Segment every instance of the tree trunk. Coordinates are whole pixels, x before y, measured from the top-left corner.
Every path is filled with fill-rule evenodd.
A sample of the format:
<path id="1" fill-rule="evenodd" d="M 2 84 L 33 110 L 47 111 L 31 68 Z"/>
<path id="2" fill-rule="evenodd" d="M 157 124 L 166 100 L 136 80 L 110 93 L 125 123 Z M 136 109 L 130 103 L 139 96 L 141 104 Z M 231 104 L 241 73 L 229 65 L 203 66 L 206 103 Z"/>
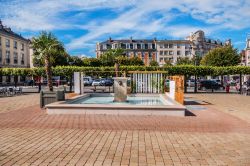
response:
<path id="1" fill-rule="evenodd" d="M 70 92 L 72 92 L 72 83 L 73 85 L 72 80 L 73 78 L 71 74 L 70 79 Z"/>
<path id="2" fill-rule="evenodd" d="M 45 67 L 47 79 L 47 85 L 49 89 L 49 91 L 53 91 L 52 75 L 51 67 L 50 63 L 49 58 L 47 55 L 45 58 Z"/>

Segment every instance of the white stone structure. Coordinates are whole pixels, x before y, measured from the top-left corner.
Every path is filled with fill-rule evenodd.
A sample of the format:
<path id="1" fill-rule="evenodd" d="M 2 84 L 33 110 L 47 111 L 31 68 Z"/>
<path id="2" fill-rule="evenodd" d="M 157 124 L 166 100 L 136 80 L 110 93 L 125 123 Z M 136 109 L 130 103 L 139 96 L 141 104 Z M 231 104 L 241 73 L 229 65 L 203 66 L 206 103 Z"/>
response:
<path id="1" fill-rule="evenodd" d="M 250 34 L 249 34 L 246 41 L 245 57 L 245 60 L 246 66 L 250 66 Z"/>

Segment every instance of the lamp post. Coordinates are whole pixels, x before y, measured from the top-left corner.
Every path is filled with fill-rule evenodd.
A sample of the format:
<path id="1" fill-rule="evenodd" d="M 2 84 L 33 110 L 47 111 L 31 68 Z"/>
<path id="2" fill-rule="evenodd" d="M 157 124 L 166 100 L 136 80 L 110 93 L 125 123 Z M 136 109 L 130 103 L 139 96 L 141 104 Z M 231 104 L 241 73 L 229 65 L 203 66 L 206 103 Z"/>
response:
<path id="1" fill-rule="evenodd" d="M 69 79 L 70 79 L 70 92 L 72 92 L 72 80 L 73 78 L 72 73 Z M 74 63 L 75 62 L 68 62 L 71 67 Z"/>
<path id="2" fill-rule="evenodd" d="M 194 48 L 191 44 L 189 48 L 191 55 L 193 55 L 194 59 L 194 65 L 197 66 L 197 57 L 196 53 L 194 54 L 192 53 Z M 197 74 L 195 74 L 195 80 L 194 84 L 195 82 L 194 87 L 194 93 L 197 93 Z M 198 43 L 195 43 L 195 47 L 197 48 L 198 47 L 199 49 Z"/>

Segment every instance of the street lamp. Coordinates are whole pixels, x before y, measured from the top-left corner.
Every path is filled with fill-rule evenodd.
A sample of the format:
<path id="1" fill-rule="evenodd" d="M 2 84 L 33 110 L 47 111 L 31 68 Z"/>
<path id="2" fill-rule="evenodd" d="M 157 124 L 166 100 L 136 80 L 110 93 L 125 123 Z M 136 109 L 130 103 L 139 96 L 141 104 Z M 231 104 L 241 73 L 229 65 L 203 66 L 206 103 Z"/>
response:
<path id="1" fill-rule="evenodd" d="M 193 55 L 194 61 L 194 65 L 197 66 L 197 58 L 196 51 L 194 55 L 193 52 L 194 48 L 199 48 L 199 46 L 197 42 L 194 42 L 194 46 L 190 45 L 189 50 L 191 55 Z M 197 76 L 195 73 L 195 82 L 194 89 L 194 93 L 197 93 Z"/>

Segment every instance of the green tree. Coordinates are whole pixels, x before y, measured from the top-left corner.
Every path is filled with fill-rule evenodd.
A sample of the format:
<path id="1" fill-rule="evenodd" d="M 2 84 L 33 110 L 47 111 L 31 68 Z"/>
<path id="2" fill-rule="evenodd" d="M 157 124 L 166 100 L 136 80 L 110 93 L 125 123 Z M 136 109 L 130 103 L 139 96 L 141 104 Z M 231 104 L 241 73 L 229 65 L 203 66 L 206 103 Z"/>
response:
<path id="1" fill-rule="evenodd" d="M 178 57 L 177 60 L 176 65 L 193 65 L 194 64 L 193 60 L 188 57 Z"/>
<path id="2" fill-rule="evenodd" d="M 42 59 L 44 62 L 46 74 L 48 82 L 48 86 L 50 91 L 53 91 L 52 76 L 52 68 L 51 62 L 56 56 L 57 55 L 64 54 L 65 52 L 63 45 L 52 33 L 43 31 L 43 32 L 39 33 L 41 34 L 37 37 L 33 38 L 32 43 L 32 47 L 34 51 L 34 56 L 39 59 Z"/>
<path id="3" fill-rule="evenodd" d="M 68 59 L 68 61 L 69 65 L 80 66 L 84 66 L 84 62 L 83 61 L 80 57 L 74 56 L 70 56 Z"/>
<path id="4" fill-rule="evenodd" d="M 225 46 L 223 47 L 219 47 L 214 49 L 210 51 L 202 58 L 201 63 L 202 65 L 211 66 L 234 66 L 239 64 L 240 62 L 240 57 L 238 53 L 237 49 L 235 49 L 231 46 Z"/>
<path id="5" fill-rule="evenodd" d="M 172 66 L 172 61 L 170 60 L 165 60 L 165 62 L 164 67 L 171 66 Z"/>
<path id="6" fill-rule="evenodd" d="M 144 62 L 138 57 L 131 57 L 133 58 L 129 58 L 128 57 L 129 61 L 128 65 L 133 66 L 143 66 L 144 64 Z"/>
<path id="7" fill-rule="evenodd" d="M 152 60 L 149 65 L 152 66 L 159 66 L 158 62 L 154 60 Z"/>
<path id="8" fill-rule="evenodd" d="M 125 55 L 124 54 L 124 50 L 120 48 L 116 49 L 109 49 L 108 51 L 101 55 L 99 59 L 102 61 L 103 66 L 114 66 L 116 58 L 119 56 Z"/>
<path id="9" fill-rule="evenodd" d="M 51 54 L 50 59 L 51 66 L 55 67 L 56 66 L 64 66 L 68 65 L 68 61 L 70 57 L 66 52 L 62 51 L 61 50 L 59 54 L 59 52 L 55 54 Z M 32 60 L 35 67 L 41 67 L 45 66 L 45 63 L 44 58 L 42 58 L 38 56 L 34 55 Z"/>

